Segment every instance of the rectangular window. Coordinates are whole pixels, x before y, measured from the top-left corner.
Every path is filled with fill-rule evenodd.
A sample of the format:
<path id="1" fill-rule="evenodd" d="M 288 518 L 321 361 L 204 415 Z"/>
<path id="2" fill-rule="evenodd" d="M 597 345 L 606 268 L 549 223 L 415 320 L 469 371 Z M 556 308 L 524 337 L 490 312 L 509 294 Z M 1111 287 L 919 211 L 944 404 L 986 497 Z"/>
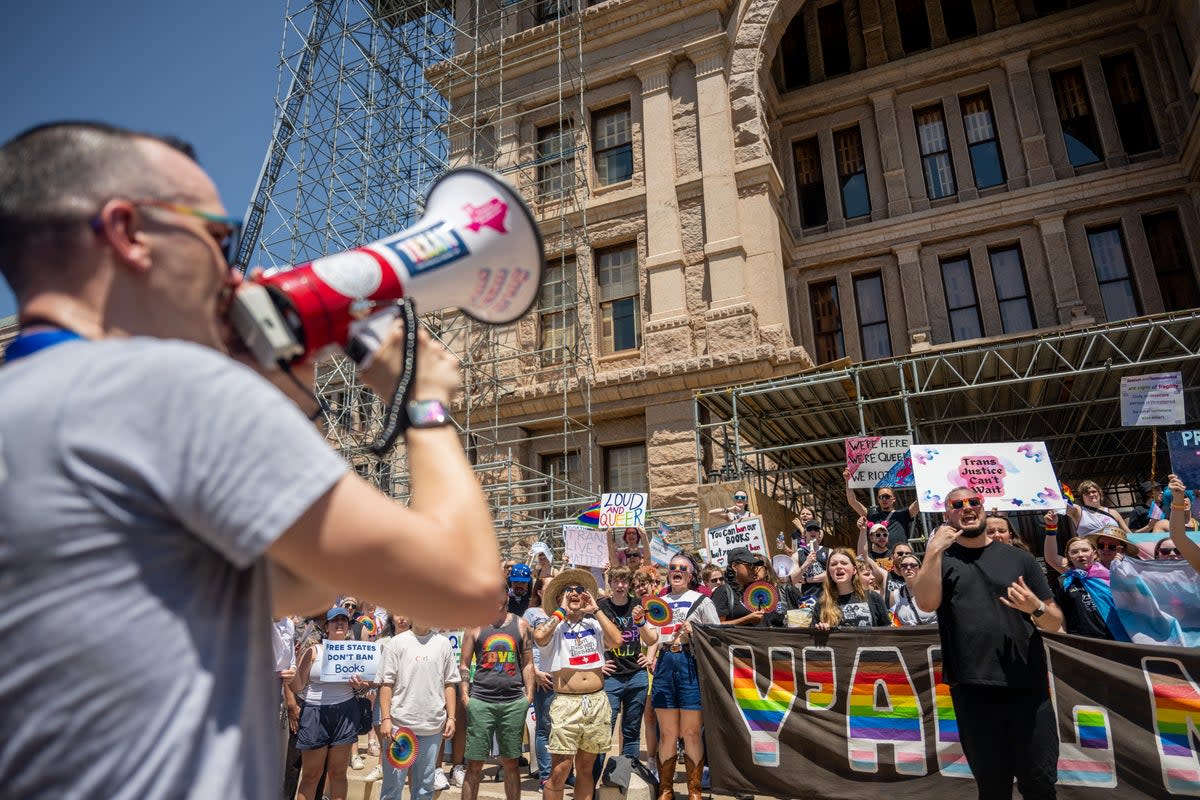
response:
<path id="1" fill-rule="evenodd" d="M 1135 57 L 1131 52 L 1102 59 L 1102 64 L 1119 133 L 1124 151 L 1128 154 L 1139 154 L 1157 149 L 1158 143 L 1151 113 L 1141 81 Z"/>
<path id="2" fill-rule="evenodd" d="M 940 4 L 947 37 L 952 41 L 977 35 L 977 23 L 972 2 L 968 0 L 940 0 Z"/>
<path id="3" fill-rule="evenodd" d="M 843 358 L 845 354 L 838 289 L 836 281 L 823 282 L 810 287 L 813 326 L 817 363 L 824 363 Z"/>
<path id="4" fill-rule="evenodd" d="M 539 127 L 537 131 L 537 175 L 538 197 L 543 200 L 553 200 L 565 198 L 573 193 L 575 181 L 575 153 L 573 125 L 568 119 L 551 125 Z"/>
<path id="5" fill-rule="evenodd" d="M 1100 162 L 1102 155 L 1095 119 L 1092 112 L 1082 69 L 1077 67 L 1050 74 L 1056 103 L 1069 161 L 1075 167 Z"/>
<path id="6" fill-rule="evenodd" d="M 896 11 L 900 29 L 902 47 L 907 55 L 922 50 L 929 49 L 931 45 L 931 39 L 925 0 L 895 0 Z"/>
<path id="7" fill-rule="evenodd" d="M 834 133 L 834 142 L 843 207 L 844 217 L 850 219 L 869 215 L 871 209 L 861 135 L 858 126 Z"/>
<path id="8" fill-rule="evenodd" d="M 974 277 L 969 258 L 965 255 L 944 259 L 940 262 L 952 340 L 958 341 L 983 337 L 983 329 Z"/>
<path id="9" fill-rule="evenodd" d="M 915 123 L 925 182 L 929 198 L 936 199 L 954 195 L 957 190 L 942 105 L 938 105 L 914 111 Z"/>
<path id="10" fill-rule="evenodd" d="M 964 127 L 976 187 L 982 189 L 1002 184 L 1007 181 L 989 93 L 985 91 L 962 98 L 961 107 Z"/>
<path id="11" fill-rule="evenodd" d="M 825 76 L 829 77 L 850 73 L 851 64 L 848 33 L 843 2 L 839 1 L 819 8 L 817 12 L 817 19 Z"/>
<path id="12" fill-rule="evenodd" d="M 593 115 L 593 142 L 595 166 L 597 179 L 600 185 L 608 185 L 630 180 L 633 173 L 633 158 L 631 134 L 630 109 L 629 104 L 604 110 Z"/>
<path id="13" fill-rule="evenodd" d="M 1167 311 L 1176 311 L 1200 306 L 1200 292 L 1191 260 L 1189 256 L 1178 213 L 1174 209 L 1145 215 L 1142 219 L 1164 306 Z"/>
<path id="14" fill-rule="evenodd" d="M 811 81 L 811 73 L 806 29 L 803 23 L 803 14 L 796 14 L 781 40 L 777 57 L 780 61 L 782 88 L 786 91 L 809 85 Z"/>
<path id="15" fill-rule="evenodd" d="M 1015 333 L 1031 330 L 1036 326 L 1023 261 L 1019 247 L 1014 246 L 989 251 L 989 257 L 999 308 L 1003 333 Z"/>
<path id="16" fill-rule="evenodd" d="M 793 150 L 798 197 L 802 226 L 807 228 L 827 224 L 828 217 L 818 139 L 814 137 L 794 143 Z"/>
<path id="17" fill-rule="evenodd" d="M 601 355 L 606 355 L 640 347 L 640 319 L 636 246 L 632 244 L 596 251 L 597 278 L 600 295 Z"/>
<path id="18" fill-rule="evenodd" d="M 1095 268 L 1101 296 L 1107 320 L 1114 321 L 1140 316 L 1139 304 L 1133 285 L 1122 235 L 1119 226 L 1111 225 L 1100 228 L 1088 229 L 1087 236 Z"/>
<path id="19" fill-rule="evenodd" d="M 550 478 L 547 486 L 547 490 L 541 499 L 543 502 L 557 500 L 569 495 L 570 491 L 567 485 L 582 486 L 582 473 L 580 455 L 579 451 L 571 451 L 566 453 L 554 454 L 545 454 L 540 456 L 541 468 L 542 473 Z"/>
<path id="20" fill-rule="evenodd" d="M 572 5 L 572 0 L 536 0 L 534 11 L 535 19 L 538 25 L 556 20 L 568 14 L 573 10 Z"/>
<path id="21" fill-rule="evenodd" d="M 605 492 L 649 492 L 648 469 L 645 443 L 608 447 L 604 449 L 605 465 Z"/>
<path id="22" fill-rule="evenodd" d="M 888 357 L 892 354 L 887 319 L 887 312 L 881 274 L 874 274 L 855 278 L 854 282 L 856 305 L 864 360 L 871 360 Z"/>
<path id="23" fill-rule="evenodd" d="M 576 262 L 572 257 L 554 260 L 548 260 L 544 271 L 539 301 L 538 315 L 540 326 L 540 358 L 543 366 L 557 365 L 574 358 L 577 344 L 576 287 Z"/>

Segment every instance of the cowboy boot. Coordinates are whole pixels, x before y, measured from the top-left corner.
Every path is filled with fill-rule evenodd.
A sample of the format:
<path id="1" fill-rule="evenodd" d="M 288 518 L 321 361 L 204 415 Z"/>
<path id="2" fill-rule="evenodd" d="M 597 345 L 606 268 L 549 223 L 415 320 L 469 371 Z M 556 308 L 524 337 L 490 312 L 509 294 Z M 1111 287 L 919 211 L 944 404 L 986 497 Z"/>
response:
<path id="1" fill-rule="evenodd" d="M 673 782 L 677 764 L 677 755 L 664 760 L 660 759 L 658 762 L 659 774 L 659 787 L 658 800 L 674 800 Z"/>
<path id="2" fill-rule="evenodd" d="M 685 765 L 687 781 L 688 800 L 702 800 L 702 791 L 701 786 L 704 762 L 703 758 L 695 762 L 689 757 L 685 757 Z"/>

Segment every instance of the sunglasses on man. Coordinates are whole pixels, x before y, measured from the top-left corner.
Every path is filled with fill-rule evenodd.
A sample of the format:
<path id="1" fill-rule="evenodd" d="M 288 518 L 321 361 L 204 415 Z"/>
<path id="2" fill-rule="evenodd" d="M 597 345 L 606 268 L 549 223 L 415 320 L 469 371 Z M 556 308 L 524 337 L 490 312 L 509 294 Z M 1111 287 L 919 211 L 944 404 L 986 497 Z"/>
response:
<path id="1" fill-rule="evenodd" d="M 983 505 L 983 500 L 979 497 L 972 497 L 947 502 L 948 507 L 955 510 L 961 510 L 968 507 L 973 508 L 981 508 Z"/>

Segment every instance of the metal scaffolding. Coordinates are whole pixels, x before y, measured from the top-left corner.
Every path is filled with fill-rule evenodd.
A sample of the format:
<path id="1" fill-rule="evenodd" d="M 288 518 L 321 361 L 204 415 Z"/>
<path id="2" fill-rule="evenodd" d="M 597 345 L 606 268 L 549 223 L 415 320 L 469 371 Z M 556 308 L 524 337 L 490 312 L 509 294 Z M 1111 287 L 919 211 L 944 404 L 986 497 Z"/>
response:
<path id="1" fill-rule="evenodd" d="M 581 309 L 589 309 L 590 280 L 575 269 L 574 252 L 588 243 L 584 165 L 588 131 L 583 124 L 583 46 L 581 14 L 568 4 L 543 0 L 291 0 L 285 14 L 274 132 L 250 206 L 239 264 L 283 268 L 368 242 L 408 227 L 420 218 L 427 186 L 450 167 L 469 163 L 492 168 L 514 185 L 535 210 L 551 267 L 536 310 L 509 326 L 486 326 L 452 310 L 423 314 L 422 324 L 457 356 L 464 370 L 465 393 L 455 417 L 476 472 L 492 503 L 501 537 L 506 543 L 550 534 L 596 498 L 599 478 L 592 466 L 591 344 Z M 369 452 L 380 426 L 380 401 L 357 382 L 352 362 L 338 357 L 320 368 L 316 388 L 327 404 L 326 425 L 329 437 L 359 473 L 399 500 L 407 499 L 410 484 L 403 445 L 381 458 Z M 521 127 L 549 118 L 559 126 L 558 136 L 539 135 L 536 148 L 521 137 Z M 538 414 L 522 413 L 522 399 L 536 396 Z M 514 73 L 539 76 L 540 80 L 510 81 Z M 545 458 L 546 451 L 562 453 L 562 459 Z"/>
<path id="2" fill-rule="evenodd" d="M 788 378 L 700 392 L 695 399 L 699 482 L 745 479 L 789 507 L 809 506 L 836 529 L 848 532 L 854 525 L 844 497 L 845 437 L 868 435 L 912 435 L 914 443 L 1045 441 L 1060 479 L 1096 479 L 1119 505 L 1133 505 L 1138 482 L 1165 475 L 1169 468 L 1163 432 L 1150 428 L 1121 426 L 1121 377 L 1180 370 L 1189 420 L 1196 417 L 1200 383 L 1200 312 L 1193 310 L 1076 329 L 1037 332 L 857 364 L 842 362 Z"/>

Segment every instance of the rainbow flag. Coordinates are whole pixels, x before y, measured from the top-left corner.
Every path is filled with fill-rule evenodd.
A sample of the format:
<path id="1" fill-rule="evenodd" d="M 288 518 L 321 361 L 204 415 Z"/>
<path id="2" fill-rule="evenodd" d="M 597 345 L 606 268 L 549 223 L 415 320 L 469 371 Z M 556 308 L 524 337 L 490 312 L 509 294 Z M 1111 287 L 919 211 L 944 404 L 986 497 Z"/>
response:
<path id="1" fill-rule="evenodd" d="M 1067 501 L 1068 506 L 1075 504 L 1075 499 L 1072 490 L 1064 481 L 1061 485 L 1061 490 L 1063 498 Z"/>
<path id="2" fill-rule="evenodd" d="M 597 502 L 585 509 L 578 515 L 577 519 L 580 524 L 594 527 L 598 527 L 600 515 L 601 506 L 600 502 Z"/>

